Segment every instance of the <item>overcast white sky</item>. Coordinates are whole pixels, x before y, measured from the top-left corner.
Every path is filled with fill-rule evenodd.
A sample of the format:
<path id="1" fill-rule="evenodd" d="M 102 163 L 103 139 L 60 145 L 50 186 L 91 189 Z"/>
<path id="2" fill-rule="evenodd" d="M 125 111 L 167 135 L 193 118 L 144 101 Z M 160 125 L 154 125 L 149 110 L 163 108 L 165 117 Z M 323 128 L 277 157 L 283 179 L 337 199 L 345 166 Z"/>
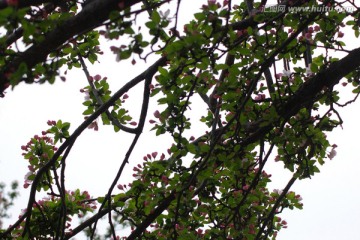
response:
<path id="1" fill-rule="evenodd" d="M 358 226 L 360 226 L 360 216 L 359 193 L 360 185 L 358 169 L 360 169 L 358 138 L 360 131 L 358 116 L 359 102 L 340 110 L 344 121 L 343 129 L 338 129 L 329 135 L 331 140 L 338 145 L 336 158 L 328 162 L 320 169 L 321 173 L 316 175 L 310 180 L 304 180 L 296 183 L 292 189 L 303 196 L 304 209 L 284 212 L 283 217 L 288 223 L 288 229 L 281 230 L 278 239 L 282 240 L 325 239 L 329 240 L 348 239 L 358 239 Z M 43 85 L 39 86 L 22 84 L 15 88 L 14 92 L 8 91 L 5 98 L 0 99 L 0 181 L 8 183 L 17 178 L 22 186 L 24 176 L 27 172 L 27 162 L 22 159 L 20 146 L 24 144 L 35 134 L 39 134 L 47 128 L 47 120 L 61 120 L 71 122 L 73 131 L 82 121 L 84 108 L 82 104 L 83 96 L 78 90 L 87 84 L 81 70 L 69 74 L 66 84 L 60 81 L 53 85 Z M 67 189 L 78 188 L 89 191 L 91 195 L 96 196 L 105 194 L 104 186 L 108 186 L 112 181 L 115 174 L 132 139 L 131 135 L 115 134 L 110 126 L 100 126 L 100 131 L 87 130 L 76 143 L 68 159 L 67 166 Z M 88 66 L 92 75 L 98 74 L 108 77 L 110 85 L 114 91 L 145 69 L 147 65 L 140 62 L 134 66 L 129 63 L 118 63 L 114 61 L 115 57 L 111 55 L 101 59 L 101 63 L 94 66 Z M 169 145 L 165 137 L 154 140 L 154 133 L 147 130 L 152 126 L 148 126 L 140 140 L 131 160 L 132 164 L 141 161 L 143 155 L 155 151 L 164 152 Z M 283 188 L 290 177 L 280 163 L 272 163 L 268 168 L 269 172 L 273 174 L 271 188 Z M 12 211 L 14 219 L 25 206 L 29 191 L 21 191 L 21 195 Z M 140 108 L 141 101 L 134 92 L 129 92 L 128 104 L 132 108 Z M 128 183 L 132 173 L 130 165 L 119 182 Z M 195 9 L 193 1 L 191 6 L 182 6 L 183 13 L 189 18 L 189 9 Z M 152 117 L 152 112 L 157 108 L 156 101 L 152 101 L 148 117 Z M 350 98 L 348 91 L 343 96 Z M 199 5 L 206 1 L 198 1 Z M 346 90 L 342 86 L 339 90 Z"/>

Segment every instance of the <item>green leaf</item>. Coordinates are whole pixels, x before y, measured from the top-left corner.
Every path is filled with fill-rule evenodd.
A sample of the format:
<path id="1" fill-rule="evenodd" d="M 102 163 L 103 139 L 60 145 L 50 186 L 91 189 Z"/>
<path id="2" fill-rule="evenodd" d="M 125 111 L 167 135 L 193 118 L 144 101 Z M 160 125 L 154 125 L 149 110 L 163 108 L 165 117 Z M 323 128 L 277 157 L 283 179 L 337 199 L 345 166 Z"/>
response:
<path id="1" fill-rule="evenodd" d="M 198 12 L 200 13 L 195 13 L 194 16 L 198 21 L 204 21 L 202 20 L 206 19 L 206 15 L 202 12 Z"/>
<path id="2" fill-rule="evenodd" d="M 312 64 L 311 62 L 310 68 L 311 72 L 316 73 L 318 72 L 318 65 L 317 64 L 313 62 Z"/>
<path id="3" fill-rule="evenodd" d="M 197 153 L 197 149 L 195 145 L 190 143 L 186 145 L 186 146 L 187 149 L 190 153 L 195 154 Z"/>
<path id="4" fill-rule="evenodd" d="M 62 51 L 63 53 L 68 54 L 72 53 L 74 51 L 72 47 L 70 45 L 69 47 L 63 48 Z"/>
<path id="5" fill-rule="evenodd" d="M 152 21 L 156 24 L 159 24 L 161 19 L 159 14 L 155 9 L 153 12 L 152 10 L 152 14 L 151 17 Z"/>
<path id="6" fill-rule="evenodd" d="M 247 48 L 243 48 L 239 49 L 239 52 L 243 55 L 250 55 L 251 54 L 251 50 Z"/>
<path id="7" fill-rule="evenodd" d="M 122 50 L 124 51 L 120 51 L 120 60 L 124 60 L 127 59 L 131 56 L 132 52 L 129 50 Z"/>
<path id="8" fill-rule="evenodd" d="M 91 115 L 94 111 L 94 107 L 89 107 L 89 108 L 85 110 L 82 114 L 85 115 Z"/>

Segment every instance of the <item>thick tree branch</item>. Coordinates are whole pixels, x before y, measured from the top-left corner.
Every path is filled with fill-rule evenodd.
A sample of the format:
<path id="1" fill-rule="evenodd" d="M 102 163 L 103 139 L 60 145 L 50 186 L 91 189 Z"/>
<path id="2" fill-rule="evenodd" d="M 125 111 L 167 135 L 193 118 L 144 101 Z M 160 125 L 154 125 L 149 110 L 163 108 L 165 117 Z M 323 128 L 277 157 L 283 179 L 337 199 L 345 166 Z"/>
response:
<path id="1" fill-rule="evenodd" d="M 48 54 L 54 51 L 68 40 L 75 36 L 85 33 L 99 26 L 108 19 L 110 12 L 116 10 L 120 10 L 118 4 L 123 1 L 117 0 L 94 0 L 88 4 L 76 15 L 67 20 L 45 36 L 45 40 L 38 44 L 32 46 L 24 52 L 15 57 L 0 73 L 0 95 L 4 92 L 5 88 L 9 85 L 9 79 L 7 78 L 5 73 L 12 72 L 12 69 L 17 69 L 21 63 L 25 63 L 29 70 L 37 64 L 46 61 Z M 141 1 L 139 0 L 135 0 L 131 1 L 124 1 L 124 8 L 130 7 Z"/>
<path id="2" fill-rule="evenodd" d="M 304 84 L 288 101 L 279 113 L 279 119 L 286 119 L 294 115 L 310 100 L 317 97 L 321 92 L 324 87 L 331 87 L 338 83 L 342 77 L 343 77 L 360 66 L 360 48 L 354 50 L 347 56 L 337 62 L 335 62 L 329 66 L 326 70 L 324 70 L 306 82 Z M 143 231 L 168 207 L 175 198 L 170 196 L 165 199 L 157 209 L 144 220 L 142 224 L 135 229 L 127 239 L 135 239 L 140 236 Z M 269 123 L 262 127 L 258 126 L 258 130 L 243 140 L 240 144 L 243 146 L 256 142 L 269 132 L 273 127 L 273 123 Z M 222 132 L 224 128 L 222 128 L 218 131 Z M 189 180 L 194 182 L 194 179 Z"/>
<path id="3" fill-rule="evenodd" d="M 326 69 L 320 72 L 310 79 L 303 84 L 297 92 L 280 108 L 278 112 L 279 116 L 278 119 L 288 119 L 292 116 L 296 114 L 299 110 L 311 102 L 326 88 L 330 88 L 339 83 L 340 80 L 346 75 L 360 67 L 360 47 L 351 51 L 347 56 L 336 62 L 334 62 Z M 252 134 L 241 142 L 242 145 L 247 145 L 251 143 L 255 142 L 262 137 L 272 129 L 274 123 L 269 123 L 264 126 L 260 127 Z"/>

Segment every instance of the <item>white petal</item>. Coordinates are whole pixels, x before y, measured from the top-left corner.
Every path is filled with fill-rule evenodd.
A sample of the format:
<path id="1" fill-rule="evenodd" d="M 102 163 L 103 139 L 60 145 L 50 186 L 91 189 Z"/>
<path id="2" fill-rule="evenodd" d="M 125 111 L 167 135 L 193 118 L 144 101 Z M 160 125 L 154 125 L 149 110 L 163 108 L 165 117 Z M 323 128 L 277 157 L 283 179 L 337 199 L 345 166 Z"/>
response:
<path id="1" fill-rule="evenodd" d="M 332 149 L 330 153 L 328 155 L 329 159 L 331 160 L 335 157 L 337 153 L 335 149 Z"/>
<path id="2" fill-rule="evenodd" d="M 310 75 L 314 74 L 313 73 L 310 68 L 311 67 L 306 67 L 306 74 Z"/>
<path id="3" fill-rule="evenodd" d="M 288 77 L 292 76 L 291 75 L 291 71 L 289 70 L 283 70 L 283 74 Z"/>

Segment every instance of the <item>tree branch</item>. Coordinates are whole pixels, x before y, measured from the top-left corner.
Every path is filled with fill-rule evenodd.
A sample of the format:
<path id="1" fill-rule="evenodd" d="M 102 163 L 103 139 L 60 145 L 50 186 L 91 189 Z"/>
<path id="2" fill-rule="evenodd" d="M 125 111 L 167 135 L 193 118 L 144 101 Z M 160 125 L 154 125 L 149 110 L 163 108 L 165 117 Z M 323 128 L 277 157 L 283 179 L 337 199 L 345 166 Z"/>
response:
<path id="1" fill-rule="evenodd" d="M 162 57 L 146 70 L 142 73 L 127 83 L 120 89 L 106 102 L 101 106 L 80 125 L 74 132 L 59 148 L 49 162 L 39 169 L 34 179 L 31 187 L 29 199 L 27 209 L 27 220 L 25 226 L 29 226 L 30 222 L 31 214 L 32 210 L 32 206 L 35 200 L 36 190 L 37 186 L 39 183 L 43 174 L 55 163 L 60 156 L 77 138 L 96 118 L 104 112 L 119 98 L 133 87 L 145 79 L 149 76 L 153 76 L 157 71 L 158 67 L 165 65 L 166 61 L 166 57 Z"/>
<path id="2" fill-rule="evenodd" d="M 21 63 L 25 63 L 28 69 L 30 69 L 39 63 L 46 61 L 48 54 L 54 51 L 68 40 L 75 36 L 83 34 L 99 26 L 108 19 L 110 12 L 116 10 L 120 10 L 118 6 L 119 0 L 94 0 L 88 4 L 76 15 L 67 20 L 45 36 L 45 40 L 40 43 L 32 46 L 24 52 L 18 55 L 7 65 L 3 68 L 0 74 L 0 96 L 9 84 L 9 80 L 6 76 L 6 73 L 12 72 L 12 69 L 17 69 Z M 134 0 L 132 1 L 124 1 L 124 8 L 131 7 L 142 0 Z"/>

